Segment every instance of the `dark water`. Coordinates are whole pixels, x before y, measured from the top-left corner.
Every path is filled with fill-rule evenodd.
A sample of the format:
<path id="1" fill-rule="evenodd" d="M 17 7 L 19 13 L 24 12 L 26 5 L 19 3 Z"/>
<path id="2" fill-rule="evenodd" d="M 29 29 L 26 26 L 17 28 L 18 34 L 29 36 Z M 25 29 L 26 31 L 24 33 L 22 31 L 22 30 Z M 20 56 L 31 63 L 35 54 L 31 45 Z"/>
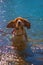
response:
<path id="1" fill-rule="evenodd" d="M 7 32 L 7 33 L 11 32 L 12 29 L 7 29 L 6 26 L 9 21 L 15 19 L 17 17 L 21 17 L 25 18 L 29 20 L 31 24 L 31 29 L 29 30 L 27 30 L 27 35 L 28 33 L 29 38 L 41 40 L 43 40 L 43 0 L 0 0 L 0 46 L 5 45 L 3 46 L 7 45 L 11 45 L 11 40 L 10 42 L 11 34 L 3 35 L 5 36 L 1 35 L 4 33 L 2 32 Z M 36 43 L 40 45 L 41 43 L 42 46 L 41 47 L 43 48 L 43 41 L 39 42 L 30 42 L 32 45 L 32 43 L 35 44 L 36 44 Z M 34 61 L 34 59 L 30 58 L 31 59 L 27 58 L 27 61 L 32 59 L 31 63 L 32 62 L 35 64 Z M 35 63 L 36 61 L 37 63 L 36 65 L 38 65 L 38 63 L 40 64 L 41 65 L 38 60 L 38 62 L 37 62 L 35 59 Z M 38 56 L 37 53 L 36 55 Z M 42 64 L 43 65 L 43 64 L 41 61 Z M 39 51 L 39 50 L 38 49 L 38 51 Z M 42 51 L 41 50 L 41 52 L 42 52 Z M 40 56 L 41 56 L 41 55 L 40 54 Z"/>

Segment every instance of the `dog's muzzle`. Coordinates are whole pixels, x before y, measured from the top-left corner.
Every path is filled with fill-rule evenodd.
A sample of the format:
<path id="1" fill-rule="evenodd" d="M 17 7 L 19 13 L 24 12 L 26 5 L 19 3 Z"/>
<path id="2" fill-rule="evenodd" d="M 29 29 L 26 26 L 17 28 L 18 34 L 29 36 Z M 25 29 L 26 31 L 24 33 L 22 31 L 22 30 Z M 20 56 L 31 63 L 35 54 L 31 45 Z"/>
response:
<path id="1" fill-rule="evenodd" d="M 19 22 L 18 21 L 18 25 L 21 25 L 23 23 Z"/>
<path id="2" fill-rule="evenodd" d="M 23 27 L 23 23 L 20 21 L 19 20 L 16 24 L 16 29 L 19 29 L 19 27 Z"/>

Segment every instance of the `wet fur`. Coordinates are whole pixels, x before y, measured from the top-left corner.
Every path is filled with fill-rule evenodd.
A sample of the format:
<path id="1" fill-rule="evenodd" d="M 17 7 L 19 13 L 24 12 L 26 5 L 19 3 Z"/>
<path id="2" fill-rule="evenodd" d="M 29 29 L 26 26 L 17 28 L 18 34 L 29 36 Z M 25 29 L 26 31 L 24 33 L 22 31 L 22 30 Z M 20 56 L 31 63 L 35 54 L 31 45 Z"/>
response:
<path id="1" fill-rule="evenodd" d="M 30 28 L 30 24 L 26 19 L 19 17 L 13 20 L 9 23 L 8 22 L 7 28 L 14 28 L 14 30 L 12 32 L 12 46 L 16 47 L 17 49 L 17 51 L 22 52 L 26 47 L 26 45 L 28 41 L 26 32 L 25 27 L 29 29 Z M 24 24 L 22 25 L 18 25 L 18 20 L 22 21 L 20 22 Z M 20 35 L 18 34 L 23 33 Z M 23 61 L 25 62 L 24 59 Z M 15 34 L 16 32 L 16 36 Z"/>

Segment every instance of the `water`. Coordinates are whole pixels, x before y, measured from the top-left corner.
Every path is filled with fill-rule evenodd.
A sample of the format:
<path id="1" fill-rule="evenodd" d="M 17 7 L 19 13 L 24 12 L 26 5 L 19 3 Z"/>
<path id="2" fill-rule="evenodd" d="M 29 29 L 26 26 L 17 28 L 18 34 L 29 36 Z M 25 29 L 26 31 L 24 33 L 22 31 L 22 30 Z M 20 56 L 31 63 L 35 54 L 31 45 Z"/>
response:
<path id="1" fill-rule="evenodd" d="M 0 0 L 0 46 L 11 45 L 11 40 L 10 42 L 11 34 L 3 35 L 3 32 L 7 32 L 7 33 L 11 32 L 12 29 L 7 29 L 6 26 L 10 20 L 12 20 L 16 18 L 16 17 L 20 17 L 20 16 L 29 20 L 31 24 L 31 26 L 30 30 L 26 30 L 29 37 L 30 38 L 36 40 L 34 39 L 43 40 L 43 0 Z M 38 45 L 41 49 L 42 50 L 43 46 L 43 41 L 39 42 L 30 42 L 32 45 L 32 43 L 35 44 L 40 44 Z M 33 60 L 32 62 L 35 64 Z M 38 61 L 36 65 L 39 63 Z M 41 47 L 40 45 L 41 43 Z M 42 52 L 43 52 L 43 51 L 40 51 Z M 43 65 L 43 62 L 42 64 L 42 65 Z M 36 53 L 36 55 L 37 55 L 37 54 Z M 28 62 L 28 59 L 27 60 Z M 40 64 L 40 65 L 41 65 L 41 64 Z"/>

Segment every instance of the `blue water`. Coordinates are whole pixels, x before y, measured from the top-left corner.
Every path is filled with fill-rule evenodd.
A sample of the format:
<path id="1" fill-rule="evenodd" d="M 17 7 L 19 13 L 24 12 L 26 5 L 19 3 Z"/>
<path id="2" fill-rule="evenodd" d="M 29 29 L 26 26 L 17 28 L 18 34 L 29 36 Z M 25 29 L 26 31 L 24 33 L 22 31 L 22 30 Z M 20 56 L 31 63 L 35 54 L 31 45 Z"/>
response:
<path id="1" fill-rule="evenodd" d="M 15 19 L 17 17 L 21 17 L 26 18 L 29 22 L 30 20 L 31 26 L 30 30 L 27 30 L 27 35 L 28 33 L 29 38 L 41 40 L 39 39 L 43 39 L 43 0 L 0 0 L 0 30 L 4 31 L 5 32 L 11 32 L 11 29 L 7 29 L 6 26 L 9 21 Z M 2 36 L 2 33 L 4 32 L 0 32 L 0 45 L 10 45 L 11 43 L 9 39 L 10 39 L 10 35 L 9 34 L 5 36 Z M 42 44 L 43 44 L 43 42 L 36 42 Z M 33 43 L 35 43 L 34 41 Z"/>

